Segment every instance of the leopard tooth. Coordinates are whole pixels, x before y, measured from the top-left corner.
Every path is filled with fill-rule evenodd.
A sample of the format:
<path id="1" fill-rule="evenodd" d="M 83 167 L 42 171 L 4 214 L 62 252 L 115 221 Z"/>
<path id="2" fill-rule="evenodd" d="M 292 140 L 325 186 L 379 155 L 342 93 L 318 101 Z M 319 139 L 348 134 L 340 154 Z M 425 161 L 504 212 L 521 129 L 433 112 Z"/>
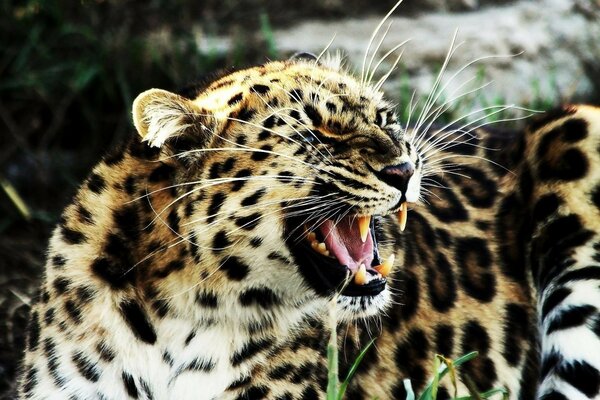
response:
<path id="1" fill-rule="evenodd" d="M 378 272 L 385 278 L 389 275 L 392 270 L 395 259 L 395 254 L 391 254 L 390 256 L 379 265 L 373 268 Z"/>
<path id="2" fill-rule="evenodd" d="M 360 236 L 363 243 L 366 241 L 369 231 L 370 222 L 371 220 L 371 216 L 359 216 L 358 219 L 358 224 Z"/>
<path id="3" fill-rule="evenodd" d="M 406 225 L 407 221 L 408 211 L 407 203 L 405 202 L 401 204 L 400 209 L 398 213 L 398 221 L 400 225 L 400 230 L 404 232 Z"/>
<path id="4" fill-rule="evenodd" d="M 354 280 L 355 284 L 360 285 L 364 285 L 367 281 L 367 275 L 366 268 L 364 264 L 361 264 L 356 272 L 354 276 Z"/>
<path id="5" fill-rule="evenodd" d="M 312 243 L 312 242 L 316 240 L 316 233 L 314 232 L 309 232 L 307 235 L 308 240 Z"/>
<path id="6" fill-rule="evenodd" d="M 311 241 L 311 247 L 314 251 L 326 256 L 330 256 L 330 252 L 328 250 L 325 243 L 321 242 L 319 242 L 315 239 Z"/>

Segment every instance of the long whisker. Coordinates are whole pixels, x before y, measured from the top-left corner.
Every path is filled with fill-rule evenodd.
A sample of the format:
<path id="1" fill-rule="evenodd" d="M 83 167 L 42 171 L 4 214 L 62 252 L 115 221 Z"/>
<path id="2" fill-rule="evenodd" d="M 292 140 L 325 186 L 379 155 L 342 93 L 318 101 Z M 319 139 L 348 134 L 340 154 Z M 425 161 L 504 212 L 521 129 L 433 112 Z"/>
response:
<path id="1" fill-rule="evenodd" d="M 364 86 L 366 82 L 365 81 L 366 74 L 365 73 L 365 69 L 367 61 L 368 56 L 370 52 L 371 47 L 375 38 L 379 32 L 381 28 L 397 8 L 399 7 L 403 0 L 399 0 L 384 17 L 379 23 L 375 29 L 372 34 L 365 52 L 361 69 L 361 85 Z"/>
<path id="2" fill-rule="evenodd" d="M 337 35 L 335 32 L 333 36 L 325 47 L 319 54 L 316 59 L 316 63 L 318 64 L 320 60 L 323 56 L 328 50 L 333 43 Z"/>

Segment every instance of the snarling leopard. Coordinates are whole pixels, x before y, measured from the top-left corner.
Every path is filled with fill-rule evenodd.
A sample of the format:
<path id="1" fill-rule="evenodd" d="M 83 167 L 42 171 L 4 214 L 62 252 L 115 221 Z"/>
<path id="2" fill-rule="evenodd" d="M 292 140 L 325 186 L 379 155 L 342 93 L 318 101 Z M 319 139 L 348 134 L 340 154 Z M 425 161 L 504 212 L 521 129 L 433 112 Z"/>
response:
<path id="1" fill-rule="evenodd" d="M 592 399 L 600 395 L 600 108 L 570 105 L 533 120 L 524 131 L 511 133 L 482 129 L 426 129 L 402 125 L 378 87 L 332 64 L 299 57 L 226 74 L 185 96 L 154 88 L 139 95 L 132 106 L 136 136 L 100 160 L 63 214 L 50 242 L 42 292 L 33 308 L 19 387 L 20 399 L 324 399 L 327 386 L 327 347 L 332 317 L 337 323 L 340 375 L 344 377 L 367 342 L 375 338 L 347 388 L 346 399 L 406 399 L 410 388 L 418 393 L 428 384 L 436 353 L 450 360 L 475 350 L 478 357 L 461 366 L 462 382 L 441 381 L 437 399 L 500 387 L 513 399 Z"/>

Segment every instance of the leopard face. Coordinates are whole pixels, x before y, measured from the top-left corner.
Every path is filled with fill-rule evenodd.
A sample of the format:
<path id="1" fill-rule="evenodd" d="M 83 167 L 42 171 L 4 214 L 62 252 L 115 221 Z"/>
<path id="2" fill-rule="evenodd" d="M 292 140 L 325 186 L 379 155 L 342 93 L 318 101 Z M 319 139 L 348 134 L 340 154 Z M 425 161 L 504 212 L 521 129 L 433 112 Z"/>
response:
<path id="1" fill-rule="evenodd" d="M 418 154 L 407 140 L 390 103 L 384 100 L 381 93 L 337 68 L 320 65 L 313 61 L 290 61 L 273 63 L 238 72 L 216 81 L 189 99 L 165 91 L 151 90 L 140 95 L 134 104 L 134 120 L 138 131 L 148 145 L 160 148 L 163 163 L 177 163 L 177 205 L 184 208 L 186 217 L 181 238 L 190 242 L 198 267 L 206 269 L 205 277 L 224 277 L 213 285 L 245 285 L 258 290 L 264 286 L 286 305 L 297 306 L 310 300 L 327 301 L 336 295 L 342 318 L 355 318 L 376 314 L 386 306 L 390 297 L 387 278 L 394 262 L 393 238 L 382 238 L 380 226 L 406 217 L 407 204 L 419 200 L 421 165 Z"/>

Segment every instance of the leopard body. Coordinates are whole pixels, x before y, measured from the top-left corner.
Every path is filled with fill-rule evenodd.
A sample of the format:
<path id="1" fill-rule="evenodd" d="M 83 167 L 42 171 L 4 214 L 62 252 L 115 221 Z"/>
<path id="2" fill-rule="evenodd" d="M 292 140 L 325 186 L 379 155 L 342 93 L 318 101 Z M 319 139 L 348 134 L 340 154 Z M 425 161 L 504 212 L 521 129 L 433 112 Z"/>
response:
<path id="1" fill-rule="evenodd" d="M 376 338 L 348 387 L 347 399 L 406 399 L 406 377 L 417 392 L 423 389 L 430 378 L 435 353 L 451 359 L 475 350 L 479 356 L 460 368 L 478 390 L 505 387 L 511 399 L 583 399 L 600 398 L 600 108 L 568 105 L 533 121 L 525 131 L 507 133 L 476 129 L 465 139 L 459 130 L 429 131 L 418 143 L 419 131 L 399 125 L 392 106 L 376 88 L 337 67 L 306 59 L 271 63 L 229 74 L 201 88 L 188 98 L 157 89 L 143 93 L 133 105 L 134 122 L 139 135 L 104 158 L 94 169 L 65 211 L 51 239 L 42 291 L 32 310 L 19 390 L 22 399 L 325 399 L 331 314 L 336 314 L 341 377 L 371 338 Z M 328 219 L 343 226 L 364 215 L 372 216 L 368 242 L 375 239 L 373 265 L 367 265 L 367 284 L 352 282 L 361 267 L 355 264 L 336 276 L 304 242 L 306 231 L 316 230 Z M 393 272 L 381 275 L 371 267 L 395 254 Z M 396 215 L 402 206 L 409 206 L 407 227 L 403 232 Z M 455 395 L 451 384 L 444 381 L 438 393 L 439 400 Z M 467 385 L 458 381 L 458 395 L 467 395 Z M 351 235 L 339 227 L 338 237 L 350 241 Z M 443 173 L 458 164 L 460 173 Z"/>

